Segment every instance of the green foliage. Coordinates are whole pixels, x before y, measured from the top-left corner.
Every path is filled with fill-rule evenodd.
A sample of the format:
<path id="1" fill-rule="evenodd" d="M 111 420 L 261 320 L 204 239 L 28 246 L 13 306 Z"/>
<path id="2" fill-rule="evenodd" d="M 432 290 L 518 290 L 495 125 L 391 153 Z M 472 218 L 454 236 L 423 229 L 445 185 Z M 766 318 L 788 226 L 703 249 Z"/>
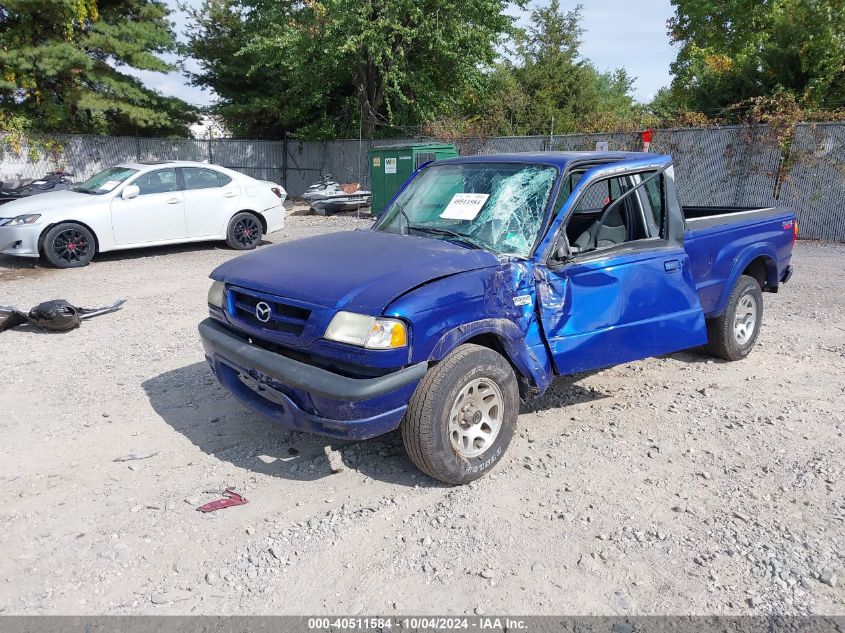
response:
<path id="1" fill-rule="evenodd" d="M 771 0 L 767 2 L 756 0 L 671 0 L 677 13 L 669 23 L 671 39 L 682 46 L 672 67 L 674 76 L 671 98 L 673 108 L 698 110 L 712 116 L 739 117 L 742 113 L 737 107 L 729 110 L 728 106 L 761 97 L 768 98 L 788 93 L 807 109 L 835 109 L 845 104 L 845 7 L 842 0 Z"/>
<path id="2" fill-rule="evenodd" d="M 497 41 L 511 28 L 512 18 L 505 14 L 506 0 L 366 0 L 208 0 L 193 14 L 195 26 L 189 31 L 186 52 L 199 60 L 202 70 L 191 77 L 195 84 L 212 88 L 222 98 L 216 109 L 237 136 L 279 137 L 285 129 L 301 137 L 320 138 L 357 135 L 361 119 L 366 135 L 388 135 L 419 125 L 483 86 L 483 68 L 495 61 Z"/>
<path id="3" fill-rule="evenodd" d="M 221 98 L 215 109 L 237 137 L 280 138 L 286 131 L 302 138 L 356 137 L 361 120 L 366 137 L 422 133 L 452 137 L 586 132 L 614 130 L 629 131 L 660 125 L 701 125 L 753 117 L 772 123 L 774 116 L 795 115 L 784 96 L 794 99 L 802 114 L 832 109 L 845 103 L 845 13 L 841 0 L 673 0 L 677 15 L 669 22 L 671 39 L 680 45 L 671 88 L 661 90 L 647 107 L 636 103 L 631 95 L 632 79 L 623 68 L 603 73 L 581 55 L 581 6 L 568 11 L 556 0 L 534 6 L 525 29 L 516 29 L 503 0 L 285 0 L 208 0 L 195 12 L 185 52 L 200 61 L 201 70 L 191 77 L 195 84 L 213 89 Z"/>
<path id="4" fill-rule="evenodd" d="M 194 15 L 185 52 L 199 60 L 202 69 L 191 77 L 195 84 L 213 89 L 222 98 L 215 109 L 237 137 L 279 138 L 287 131 L 304 138 L 356 136 L 362 119 L 365 136 L 386 136 L 422 132 L 439 136 L 511 134 L 548 134 L 554 117 L 556 133 L 603 128 L 633 129 L 651 119 L 645 109 L 634 104 L 631 94 L 632 78 L 623 70 L 600 72 L 580 55 L 581 9 L 562 11 L 558 0 L 532 11 L 528 28 L 520 31 L 504 11 L 508 3 L 503 0 L 424 0 L 308 0 L 207 0 Z"/>
<path id="5" fill-rule="evenodd" d="M 0 10 L 0 113 L 26 121 L 25 127 L 31 132 L 99 133 L 103 134 L 186 135 L 186 125 L 196 119 L 195 113 L 181 100 L 165 97 L 145 87 L 140 81 L 121 71 L 122 67 L 161 72 L 174 69 L 159 56 L 175 49 L 175 37 L 168 19 L 169 10 L 163 2 L 151 0 L 6 0 Z"/>
<path id="6" fill-rule="evenodd" d="M 16 157 L 21 157 L 25 152 L 27 160 L 36 161 L 42 158 L 47 158 L 57 165 L 64 150 L 63 144 L 55 139 L 29 136 L 29 123 L 24 117 L 17 115 L 12 115 L 0 110 L 0 161 L 8 153 Z"/>
<path id="7" fill-rule="evenodd" d="M 613 129 L 624 130 L 641 128 L 651 120 L 644 108 L 635 104 L 631 92 L 634 79 L 623 69 L 602 73 L 581 55 L 581 5 L 570 11 L 561 9 L 559 0 L 552 0 L 547 6 L 533 9 L 527 29 L 514 37 L 514 55 L 498 64 L 490 75 L 485 97 L 476 104 L 478 115 L 469 119 L 475 127 L 482 126 L 487 135 L 549 134 L 553 129 L 556 134 Z"/>

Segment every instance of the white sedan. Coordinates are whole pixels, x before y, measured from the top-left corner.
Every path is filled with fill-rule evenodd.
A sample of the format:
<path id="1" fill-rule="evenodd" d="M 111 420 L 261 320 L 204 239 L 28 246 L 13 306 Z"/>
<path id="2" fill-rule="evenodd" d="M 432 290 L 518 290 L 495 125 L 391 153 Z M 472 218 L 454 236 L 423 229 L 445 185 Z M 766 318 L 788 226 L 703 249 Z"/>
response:
<path id="1" fill-rule="evenodd" d="M 202 163 L 183 161 L 128 163 L 106 169 L 71 190 L 46 193 L 16 200 L 0 206 L 0 254 L 28 257 L 39 257 L 60 268 L 87 266 L 95 254 L 115 250 L 199 241 L 224 240 L 232 248 L 240 250 L 254 249 L 264 235 L 283 228 L 285 191 L 279 184 L 257 180 L 235 171 Z"/>

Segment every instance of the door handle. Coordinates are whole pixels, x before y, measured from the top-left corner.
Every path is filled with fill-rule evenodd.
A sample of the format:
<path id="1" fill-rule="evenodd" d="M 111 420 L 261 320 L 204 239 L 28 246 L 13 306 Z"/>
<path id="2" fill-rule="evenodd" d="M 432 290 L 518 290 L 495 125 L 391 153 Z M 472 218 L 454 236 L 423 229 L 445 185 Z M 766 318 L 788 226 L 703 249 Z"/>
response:
<path id="1" fill-rule="evenodd" d="M 664 268 L 666 272 L 674 272 L 680 269 L 680 260 L 668 260 L 664 262 Z"/>
<path id="2" fill-rule="evenodd" d="M 235 192 L 228 192 L 224 194 L 225 199 L 226 198 L 233 198 L 237 196 L 238 194 Z"/>
<path id="3" fill-rule="evenodd" d="M 180 199 L 178 198 L 172 198 L 168 200 L 167 199 L 167 204 L 176 204 L 180 202 Z"/>

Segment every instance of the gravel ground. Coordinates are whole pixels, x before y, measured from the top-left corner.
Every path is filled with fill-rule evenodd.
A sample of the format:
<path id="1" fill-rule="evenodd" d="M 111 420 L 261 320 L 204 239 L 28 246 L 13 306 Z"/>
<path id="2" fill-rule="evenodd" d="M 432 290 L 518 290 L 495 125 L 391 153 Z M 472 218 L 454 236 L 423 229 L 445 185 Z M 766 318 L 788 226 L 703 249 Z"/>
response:
<path id="1" fill-rule="evenodd" d="M 0 394 L 0 489 L 4 496 L 0 514 L 0 612 L 5 614 L 470 613 L 664 614 L 845 613 L 845 280 L 845 246 L 802 242 L 795 248 L 795 278 L 779 295 L 765 295 L 766 315 L 757 350 L 742 363 L 722 363 L 696 353 L 681 353 L 558 380 L 545 396 L 525 406 L 509 454 L 493 474 L 465 488 L 451 488 L 423 476 L 407 461 L 397 434 L 359 443 L 338 445 L 346 469 L 333 475 L 324 451 L 326 439 L 282 430 L 244 409 L 219 387 L 203 360 L 195 325 L 204 317 L 208 271 L 236 254 L 209 244 L 104 255 L 85 269 L 63 271 L 40 268 L 31 262 L 0 258 L 0 302 L 25 306 L 60 296 L 85 307 L 127 298 L 126 308 L 66 334 L 46 334 L 23 328 L 0 335 L 6 369 Z M 292 216 L 270 242 L 367 225 L 351 217 Z M 206 515 L 194 510 L 229 485 L 249 499 L 249 504 Z"/>

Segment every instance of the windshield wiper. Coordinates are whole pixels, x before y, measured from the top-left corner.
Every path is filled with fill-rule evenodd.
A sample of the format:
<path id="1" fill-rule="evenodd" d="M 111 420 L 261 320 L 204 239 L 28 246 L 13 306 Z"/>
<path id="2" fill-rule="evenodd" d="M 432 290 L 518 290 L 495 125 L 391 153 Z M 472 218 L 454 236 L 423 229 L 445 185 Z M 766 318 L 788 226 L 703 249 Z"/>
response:
<path id="1" fill-rule="evenodd" d="M 451 237 L 466 243 L 478 249 L 488 250 L 487 248 L 479 242 L 467 235 L 447 229 L 436 227 L 421 225 L 413 225 L 409 223 L 406 229 Z"/>

